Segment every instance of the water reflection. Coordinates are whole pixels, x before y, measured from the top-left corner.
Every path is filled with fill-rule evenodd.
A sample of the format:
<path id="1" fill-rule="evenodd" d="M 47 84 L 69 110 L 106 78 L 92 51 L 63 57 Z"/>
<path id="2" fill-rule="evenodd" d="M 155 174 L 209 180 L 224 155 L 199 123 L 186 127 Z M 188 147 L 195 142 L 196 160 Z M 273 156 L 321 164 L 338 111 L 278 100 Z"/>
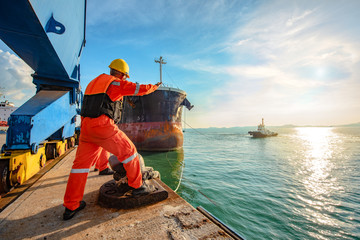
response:
<path id="1" fill-rule="evenodd" d="M 175 190 L 179 184 L 184 165 L 184 149 L 174 151 L 166 152 L 140 152 L 144 159 L 146 166 L 151 166 L 155 170 L 159 171 L 161 176 L 161 180 L 172 189 Z"/>
<path id="2" fill-rule="evenodd" d="M 300 144 L 296 146 L 298 151 L 300 150 L 300 156 L 304 159 L 300 159 L 298 168 L 300 180 L 305 188 L 306 192 L 297 194 L 298 196 L 305 204 L 306 210 L 304 213 L 309 220 L 325 225 L 332 226 L 337 225 L 334 219 L 329 214 L 334 211 L 334 206 L 338 204 L 332 197 L 341 189 L 336 176 L 333 173 L 337 163 L 335 156 L 339 150 L 339 145 L 341 145 L 338 134 L 334 133 L 332 128 L 322 128 L 309 127 L 307 128 L 297 128 L 297 135 Z"/>
<path id="3" fill-rule="evenodd" d="M 311 195 L 321 196 L 327 192 L 329 186 L 325 186 L 323 184 L 329 182 L 325 180 L 330 177 L 329 175 L 334 164 L 330 161 L 334 150 L 332 144 L 331 146 L 331 141 L 334 136 L 331 128 L 298 128 L 298 135 L 301 140 L 303 144 L 304 158 L 304 167 L 301 171 L 308 176 L 305 180 L 306 188 L 311 192 Z"/>

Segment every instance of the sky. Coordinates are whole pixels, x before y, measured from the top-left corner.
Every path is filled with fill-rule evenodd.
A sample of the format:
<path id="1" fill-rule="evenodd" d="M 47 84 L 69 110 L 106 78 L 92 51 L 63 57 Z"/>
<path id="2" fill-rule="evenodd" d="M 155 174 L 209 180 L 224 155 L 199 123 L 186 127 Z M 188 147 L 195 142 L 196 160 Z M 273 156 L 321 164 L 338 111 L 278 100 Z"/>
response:
<path id="1" fill-rule="evenodd" d="M 176 87 L 186 91 L 188 100 L 195 106 L 192 110 L 186 112 L 183 118 L 187 125 L 195 128 L 249 126 L 256 126 L 264 117 L 266 126 L 278 126 L 287 124 L 302 125 L 334 125 L 360 122 L 360 17 L 358 13 L 360 0 L 332 0 L 264 1 L 196 0 L 191 1 L 179 0 L 132 1 L 118 0 L 89 0 L 87 4 L 86 45 L 81 56 L 81 85 L 83 89 L 94 78 L 100 74 L 109 72 L 108 65 L 113 59 L 121 58 L 126 60 L 130 68 L 130 80 L 143 84 L 159 82 L 159 65 L 153 61 L 161 56 L 168 62 L 163 67 L 163 82 L 169 86 Z M 19 106 L 35 94 L 35 88 L 30 75 L 34 72 L 4 44 L 0 41 L 0 72 L 1 86 L 7 98 Z"/>

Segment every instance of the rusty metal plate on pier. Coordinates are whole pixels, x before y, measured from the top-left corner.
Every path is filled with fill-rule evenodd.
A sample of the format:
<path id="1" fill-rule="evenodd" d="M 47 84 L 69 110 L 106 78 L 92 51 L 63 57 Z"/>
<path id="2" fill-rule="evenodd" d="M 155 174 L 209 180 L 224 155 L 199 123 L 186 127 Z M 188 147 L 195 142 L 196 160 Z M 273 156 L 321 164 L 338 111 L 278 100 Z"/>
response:
<path id="1" fill-rule="evenodd" d="M 115 180 L 108 181 L 100 187 L 100 190 L 98 202 L 100 206 L 119 209 L 127 209 L 134 208 L 151 204 L 164 200 L 168 197 L 168 192 L 160 185 L 153 179 L 147 180 L 148 184 L 153 185 L 156 189 L 155 191 L 146 195 L 139 196 L 135 196 L 124 194 L 130 189 L 119 188 L 117 185 Z"/>

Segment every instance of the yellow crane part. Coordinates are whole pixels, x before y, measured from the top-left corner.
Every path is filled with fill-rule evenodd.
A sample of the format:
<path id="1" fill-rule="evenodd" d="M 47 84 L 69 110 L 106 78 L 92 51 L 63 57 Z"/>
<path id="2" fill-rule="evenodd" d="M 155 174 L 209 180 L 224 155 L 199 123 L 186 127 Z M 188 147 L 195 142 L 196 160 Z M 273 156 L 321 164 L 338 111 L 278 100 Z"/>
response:
<path id="1" fill-rule="evenodd" d="M 9 173 L 10 185 L 13 186 L 19 184 L 19 186 L 36 174 L 46 163 L 45 146 L 41 146 L 38 150 L 36 154 L 31 154 L 31 150 L 20 150 L 12 151 L 9 157 Z"/>
<path id="2" fill-rule="evenodd" d="M 33 154 L 30 149 L 26 150 L 9 150 L 5 152 L 0 155 L 0 192 L 8 192 L 12 187 L 23 184 L 24 182 L 28 180 L 37 173 L 38 173 L 41 168 L 45 166 L 47 160 L 53 159 L 62 155 L 66 153 L 68 149 L 75 146 L 75 138 L 71 137 L 62 141 L 50 141 L 46 142 L 39 146 L 37 152 Z"/>

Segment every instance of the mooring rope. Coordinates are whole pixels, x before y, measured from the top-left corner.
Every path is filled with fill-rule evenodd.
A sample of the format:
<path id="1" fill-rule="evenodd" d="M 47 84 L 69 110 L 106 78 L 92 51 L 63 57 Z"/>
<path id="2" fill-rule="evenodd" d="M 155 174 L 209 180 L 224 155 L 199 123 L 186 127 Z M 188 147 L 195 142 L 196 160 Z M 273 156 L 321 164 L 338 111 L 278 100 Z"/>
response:
<path id="1" fill-rule="evenodd" d="M 174 192 L 178 192 L 177 191 L 180 186 L 182 179 L 184 167 L 185 164 L 184 161 L 183 161 L 181 173 L 179 180 L 179 181 L 178 185 L 174 191 Z"/>
<path id="2" fill-rule="evenodd" d="M 178 184 L 175 190 L 173 191 L 176 192 L 177 192 L 177 191 L 180 186 L 182 179 L 184 167 L 185 164 L 183 160 L 181 172 Z M 166 154 L 166 158 L 168 162 L 172 169 L 172 167 L 173 167 L 171 163 L 168 158 L 168 151 Z"/>
<path id="3" fill-rule="evenodd" d="M 194 128 L 189 124 L 183 120 L 184 124 L 186 124 L 188 126 L 197 133 L 203 136 L 212 140 L 210 137 L 203 133 L 202 133 Z"/>
<path id="4" fill-rule="evenodd" d="M 218 206 L 218 204 L 213 200 L 205 194 L 202 192 L 197 188 L 188 180 L 189 184 L 191 185 L 193 189 L 197 191 L 205 197 L 213 204 L 216 206 Z M 174 192 L 177 192 L 181 184 L 183 178 L 184 179 L 188 179 L 183 176 L 183 175 L 185 163 L 183 162 L 182 164 L 181 173 L 180 175 L 178 184 Z M 193 127 L 183 120 L 184 123 L 191 128 L 197 133 L 205 137 L 211 139 L 207 135 L 200 132 L 193 128 Z M 168 158 L 168 151 L 166 154 L 166 158 L 170 166 L 173 167 L 171 163 Z"/>

